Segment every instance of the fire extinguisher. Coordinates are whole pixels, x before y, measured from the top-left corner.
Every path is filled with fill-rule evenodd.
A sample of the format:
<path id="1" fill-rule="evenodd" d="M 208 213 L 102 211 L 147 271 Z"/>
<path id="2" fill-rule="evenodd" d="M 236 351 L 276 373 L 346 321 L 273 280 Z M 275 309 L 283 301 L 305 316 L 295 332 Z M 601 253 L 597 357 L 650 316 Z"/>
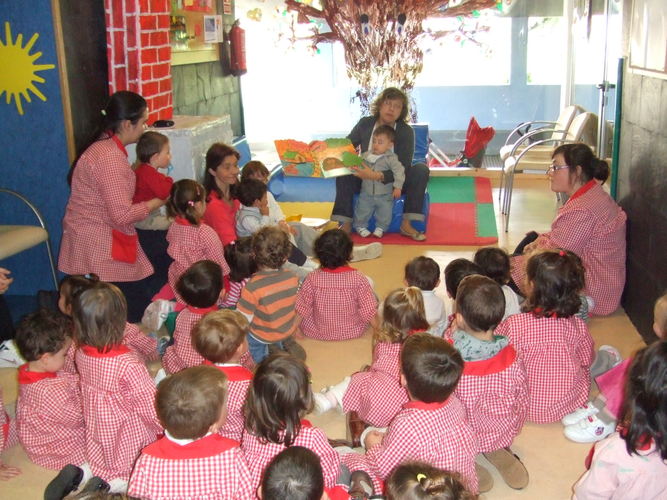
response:
<path id="1" fill-rule="evenodd" d="M 245 31 L 240 26 L 240 21 L 237 19 L 233 24 L 229 32 L 230 48 L 231 55 L 230 60 L 230 67 L 231 73 L 235 76 L 239 76 L 247 72 L 246 62 L 245 39 Z"/>

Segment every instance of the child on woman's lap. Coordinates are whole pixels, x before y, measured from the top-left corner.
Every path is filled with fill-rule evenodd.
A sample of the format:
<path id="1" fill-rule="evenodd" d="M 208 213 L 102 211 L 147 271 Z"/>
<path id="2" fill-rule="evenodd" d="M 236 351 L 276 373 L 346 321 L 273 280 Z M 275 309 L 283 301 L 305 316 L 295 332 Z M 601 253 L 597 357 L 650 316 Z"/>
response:
<path id="1" fill-rule="evenodd" d="M 297 295 L 296 310 L 301 318 L 300 328 L 302 333 L 309 337 L 321 340 L 345 340 L 359 337 L 366 331 L 377 312 L 377 300 L 368 278 L 348 265 L 352 254 L 352 240 L 343 230 L 334 229 L 325 232 L 315 241 L 314 250 L 321 267 L 308 275 L 304 281 Z"/>

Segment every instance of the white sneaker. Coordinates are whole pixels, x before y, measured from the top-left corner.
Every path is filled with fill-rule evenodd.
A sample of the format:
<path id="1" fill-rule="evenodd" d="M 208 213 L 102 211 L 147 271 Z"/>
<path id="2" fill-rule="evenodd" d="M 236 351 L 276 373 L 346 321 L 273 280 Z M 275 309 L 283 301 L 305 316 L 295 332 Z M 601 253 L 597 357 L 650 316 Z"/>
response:
<path id="1" fill-rule="evenodd" d="M 158 299 L 148 305 L 142 317 L 141 323 L 151 331 L 158 331 L 163 324 L 170 312 L 174 311 L 176 302 L 166 300 L 162 299 Z"/>
<path id="2" fill-rule="evenodd" d="M 335 407 L 334 406 L 326 395 L 322 392 L 314 392 L 313 395 L 314 404 L 313 413 L 316 415 L 320 415 L 327 412 Z M 323 391 L 327 391 L 324 388 Z"/>
<path id="3" fill-rule="evenodd" d="M 572 425 L 592 415 L 597 414 L 599 410 L 589 402 L 569 414 L 565 415 L 561 420 L 562 424 L 566 426 Z"/>
<path id="4" fill-rule="evenodd" d="M 366 237 L 370 236 L 371 233 L 370 232 L 367 228 L 363 227 L 359 228 L 355 228 L 355 230 L 359 236 L 366 238 Z"/>
<path id="5" fill-rule="evenodd" d="M 355 262 L 374 259 L 380 257 L 382 254 L 382 244 L 379 242 L 374 242 L 366 245 L 362 245 L 354 246 L 353 249 L 351 262 Z"/>
<path id="6" fill-rule="evenodd" d="M 607 424 L 594 415 L 592 415 L 572 425 L 564 427 L 564 435 L 570 440 L 579 443 L 592 443 L 602 440 L 614 431 L 616 427 L 616 422 Z"/>
<path id="7" fill-rule="evenodd" d="M 0 368 L 17 368 L 27 362 L 20 354 L 13 340 L 5 340 L 0 346 Z"/>
<path id="8" fill-rule="evenodd" d="M 378 238 L 382 238 L 384 234 L 384 230 L 378 227 L 378 228 L 375 229 L 372 234 L 376 237 Z"/>
<path id="9" fill-rule="evenodd" d="M 612 346 L 608 345 L 603 345 L 598 348 L 598 351 L 602 351 L 608 353 L 610 360 L 612 364 L 612 368 L 616 366 L 621 363 L 623 359 L 618 349 Z"/>

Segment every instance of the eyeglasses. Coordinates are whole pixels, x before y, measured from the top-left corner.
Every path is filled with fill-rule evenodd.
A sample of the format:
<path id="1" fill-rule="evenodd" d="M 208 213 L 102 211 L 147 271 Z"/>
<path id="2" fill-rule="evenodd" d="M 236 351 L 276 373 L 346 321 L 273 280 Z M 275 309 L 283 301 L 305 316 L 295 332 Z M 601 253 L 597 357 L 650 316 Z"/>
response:
<path id="1" fill-rule="evenodd" d="M 552 174 L 557 171 L 562 169 L 569 168 L 569 165 L 556 165 L 552 164 L 547 170 L 546 173 L 548 174 Z"/>

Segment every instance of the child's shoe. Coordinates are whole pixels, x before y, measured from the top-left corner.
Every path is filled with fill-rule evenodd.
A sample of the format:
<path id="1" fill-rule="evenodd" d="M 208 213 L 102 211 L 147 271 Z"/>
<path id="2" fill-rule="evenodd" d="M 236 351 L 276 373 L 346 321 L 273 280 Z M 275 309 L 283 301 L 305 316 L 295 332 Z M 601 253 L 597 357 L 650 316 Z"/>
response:
<path id="1" fill-rule="evenodd" d="M 478 487 L 479 493 L 483 493 L 487 492 L 491 490 L 494 484 L 494 480 L 490 472 L 476 461 L 475 464 L 475 468 L 478 479 Z"/>
<path id="2" fill-rule="evenodd" d="M 350 479 L 350 486 L 348 492 L 351 499 L 360 500 L 365 500 L 370 498 L 374 493 L 373 483 L 369 475 L 365 471 L 360 470 L 352 472 Z"/>
<path id="3" fill-rule="evenodd" d="M 366 245 L 355 245 L 353 249 L 351 262 L 356 262 L 366 260 L 371 260 L 380 257 L 382 254 L 382 244 L 378 242 L 374 242 Z"/>
<path id="4" fill-rule="evenodd" d="M 572 425 L 564 427 L 564 435 L 570 440 L 579 443 L 593 443 L 602 440 L 614 431 L 616 427 L 616 422 L 606 423 L 595 415 L 592 415 Z"/>
<path id="5" fill-rule="evenodd" d="M 346 437 L 352 444 L 353 449 L 362 446 L 361 436 L 368 426 L 359 416 L 357 412 L 351 411 L 346 414 L 346 428 L 347 432 Z"/>
<path id="6" fill-rule="evenodd" d="M 605 373 L 623 361 L 623 359 L 619 351 L 615 347 L 608 345 L 601 345 L 598 349 L 593 362 L 590 368 L 590 372 L 593 379 Z"/>
<path id="7" fill-rule="evenodd" d="M 355 230 L 359 236 L 366 238 L 366 237 L 370 236 L 371 232 L 366 228 L 362 227 L 363 228 L 355 228 Z"/>
<path id="8" fill-rule="evenodd" d="M 514 489 L 523 489 L 528 485 L 529 477 L 527 470 L 517 455 L 512 452 L 509 448 L 503 448 L 488 453 L 484 453 L 485 458 L 496 468 L 507 485 Z"/>
<path id="9" fill-rule="evenodd" d="M 17 368 L 27 362 L 21 355 L 13 340 L 5 340 L 0 346 L 0 368 Z"/>
<path id="10" fill-rule="evenodd" d="M 81 490 L 77 492 L 77 499 L 79 496 L 83 497 L 88 494 L 91 495 L 98 493 L 105 493 L 109 491 L 110 487 L 109 483 L 108 483 L 96 475 L 89 480 L 85 484 L 85 485 Z"/>
<path id="11" fill-rule="evenodd" d="M 314 404 L 313 413 L 316 415 L 320 415 L 329 411 L 336 407 L 337 405 L 334 398 L 327 397 L 328 388 L 324 388 L 321 392 L 313 392 L 313 398 Z"/>
<path id="12" fill-rule="evenodd" d="M 384 234 L 384 230 L 378 227 L 373 231 L 372 235 L 378 238 L 382 238 Z"/>
<path id="13" fill-rule="evenodd" d="M 64 466 L 61 470 L 51 482 L 47 486 L 44 492 L 44 500 L 60 500 L 62 499 L 77 488 L 81 482 L 84 474 L 84 472 L 81 468 L 71 464 Z"/>
<path id="14" fill-rule="evenodd" d="M 569 426 L 577 423 L 583 419 L 596 414 L 599 410 L 590 402 L 588 402 L 582 406 L 571 413 L 564 416 L 561 421 L 564 426 Z"/>

